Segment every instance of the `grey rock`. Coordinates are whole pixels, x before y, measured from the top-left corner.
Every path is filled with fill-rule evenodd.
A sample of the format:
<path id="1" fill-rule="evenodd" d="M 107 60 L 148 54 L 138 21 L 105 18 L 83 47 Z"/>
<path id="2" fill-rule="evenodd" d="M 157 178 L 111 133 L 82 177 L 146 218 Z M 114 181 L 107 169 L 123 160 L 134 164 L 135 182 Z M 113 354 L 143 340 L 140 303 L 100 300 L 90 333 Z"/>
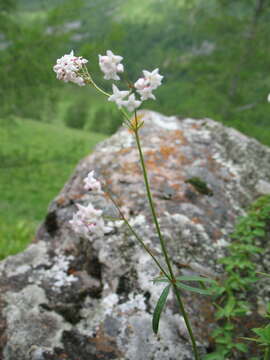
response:
<path id="1" fill-rule="evenodd" d="M 134 360 L 193 360 L 191 348 L 183 318 L 179 315 L 175 299 L 169 294 L 168 305 L 162 316 L 158 337 L 151 331 L 151 319 L 154 307 L 162 289 L 162 284 L 153 284 L 152 279 L 160 274 L 152 261 L 121 222 L 112 223 L 113 230 L 102 238 L 94 238 L 90 241 L 79 237 L 70 230 L 69 221 L 76 210 L 75 203 L 86 204 L 90 201 L 109 215 L 115 214 L 115 210 L 108 200 L 99 195 L 88 193 L 83 189 L 83 179 L 92 168 L 108 185 L 116 200 L 136 230 L 156 255 L 161 254 L 158 238 L 155 233 L 146 199 L 138 157 L 133 136 L 127 129 L 121 128 L 117 133 L 97 146 L 95 152 L 81 161 L 63 189 L 50 206 L 45 220 L 37 232 L 35 241 L 22 253 L 8 258 L 0 263 L 0 360 L 54 360 L 58 359 L 79 360 L 109 359 Z M 270 184 L 270 150 L 256 141 L 209 119 L 198 120 L 164 116 L 150 111 L 141 111 L 145 125 L 140 132 L 154 198 L 159 216 L 162 230 L 177 274 L 204 274 L 214 277 L 222 277 L 222 268 L 216 261 L 224 255 L 230 240 L 229 235 L 239 215 L 244 215 L 246 206 L 258 197 L 258 183 L 262 180 Z M 213 308 L 210 298 L 183 292 L 183 298 L 194 329 L 201 354 L 205 353 L 211 342 L 210 333 L 214 325 Z M 185 180 L 191 177 L 200 177 L 213 192 L 212 197 L 201 193 Z M 254 312 L 251 317 L 256 315 L 257 304 L 261 304 L 269 295 L 269 286 L 258 286 L 254 292 Z M 266 264 L 258 259 L 258 268 L 264 271 Z M 265 246 L 265 252 L 269 254 L 269 245 Z"/>
<path id="2" fill-rule="evenodd" d="M 256 187 L 257 192 L 262 195 L 266 195 L 270 194 L 270 183 L 260 179 L 257 184 Z"/>

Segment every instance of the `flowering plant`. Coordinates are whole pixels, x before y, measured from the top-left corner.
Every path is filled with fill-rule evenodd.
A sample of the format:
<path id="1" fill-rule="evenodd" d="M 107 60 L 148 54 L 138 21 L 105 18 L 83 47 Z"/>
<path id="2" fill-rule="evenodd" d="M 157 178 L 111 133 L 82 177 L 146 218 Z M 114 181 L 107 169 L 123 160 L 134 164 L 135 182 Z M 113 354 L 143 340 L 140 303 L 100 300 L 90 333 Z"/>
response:
<path id="1" fill-rule="evenodd" d="M 137 109 L 141 106 L 142 102 L 151 99 L 156 99 L 153 93 L 162 83 L 163 76 L 159 74 L 159 69 L 157 68 L 152 71 L 142 70 L 143 76 L 138 79 L 134 84 L 128 82 L 128 89 L 120 90 L 113 82 L 112 87 L 112 93 L 110 94 L 101 89 L 93 80 L 86 66 L 88 61 L 81 57 L 75 57 L 73 51 L 68 55 L 65 55 L 61 58 L 57 60 L 57 64 L 53 68 L 57 75 L 57 78 L 66 82 L 70 81 L 81 86 L 88 84 L 92 86 L 108 98 L 108 101 L 114 102 L 123 114 L 124 118 L 124 125 L 128 127 L 134 136 L 138 150 L 148 199 L 154 223 L 166 265 L 165 268 L 158 259 L 135 231 L 113 197 L 103 184 L 95 177 L 94 171 L 91 171 L 84 180 L 84 188 L 89 191 L 95 192 L 101 195 L 105 193 L 111 200 L 117 209 L 121 218 L 138 241 L 145 250 L 152 258 L 161 273 L 154 281 L 164 283 L 166 285 L 158 301 L 153 314 L 153 319 L 152 323 L 153 331 L 157 333 L 161 314 L 166 302 L 169 292 L 172 289 L 176 297 L 180 311 L 184 319 L 191 341 L 195 359 L 199 360 L 199 355 L 191 326 L 181 298 L 180 289 L 187 290 L 202 294 L 210 294 L 203 284 L 214 280 L 199 276 L 182 276 L 176 277 L 172 265 L 160 227 L 155 208 L 149 182 L 142 149 L 140 141 L 139 130 L 144 124 L 137 115 Z M 102 236 L 112 230 L 105 224 L 102 210 L 94 208 L 90 202 L 87 207 L 77 204 L 78 211 L 74 214 L 70 224 L 73 230 L 84 238 L 91 239 L 93 235 Z M 122 63 L 123 57 L 115 54 L 111 51 L 107 50 L 106 55 L 99 55 L 99 66 L 104 75 L 104 79 L 117 81 L 121 80 L 121 75 L 124 71 L 124 67 Z M 196 281 L 200 283 L 202 287 L 194 287 L 186 285 L 183 281 Z M 135 114 L 131 117 L 127 112 L 128 111 Z"/>

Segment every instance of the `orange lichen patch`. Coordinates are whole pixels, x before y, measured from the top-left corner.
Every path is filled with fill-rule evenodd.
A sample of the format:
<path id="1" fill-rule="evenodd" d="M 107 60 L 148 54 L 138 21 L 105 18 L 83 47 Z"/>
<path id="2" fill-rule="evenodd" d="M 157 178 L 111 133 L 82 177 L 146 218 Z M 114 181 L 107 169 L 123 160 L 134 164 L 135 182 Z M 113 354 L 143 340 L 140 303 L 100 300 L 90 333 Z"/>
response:
<path id="1" fill-rule="evenodd" d="M 78 200 L 82 198 L 84 194 L 78 193 L 73 193 L 72 196 L 69 197 L 69 200 Z"/>
<path id="2" fill-rule="evenodd" d="M 72 193 L 72 196 L 66 196 L 68 197 L 61 196 L 59 197 L 55 200 L 57 205 L 61 207 L 61 206 L 65 206 L 69 204 L 71 200 L 72 201 L 75 201 L 81 199 L 83 196 L 83 194 L 79 193 Z"/>
<path id="3" fill-rule="evenodd" d="M 193 217 L 191 220 L 192 222 L 196 224 L 200 224 L 204 222 L 200 221 L 202 220 L 196 217 Z"/>
<path id="4" fill-rule="evenodd" d="M 210 155 L 205 151 L 206 156 L 205 158 L 207 159 L 206 163 L 209 170 L 210 170 L 214 173 L 220 169 L 222 167 L 220 163 L 216 162 L 216 160 Z"/>
<path id="5" fill-rule="evenodd" d="M 67 271 L 68 275 L 74 275 L 78 273 L 78 271 L 76 269 L 72 268 L 68 269 L 68 273 Z"/>
<path id="6" fill-rule="evenodd" d="M 192 124 L 191 126 L 193 129 L 197 129 L 201 128 L 201 125 L 197 124 L 193 123 L 195 124 Z"/>
<path id="7" fill-rule="evenodd" d="M 148 171 L 149 170 L 156 170 L 161 167 L 159 161 L 161 160 L 160 158 L 160 154 L 158 151 L 148 150 L 144 152 L 145 163 Z"/>
<path id="8" fill-rule="evenodd" d="M 179 130 L 173 130 L 175 131 L 171 131 L 170 133 L 169 140 L 168 138 L 165 140 L 170 141 L 174 141 L 178 140 L 179 142 L 179 139 L 182 145 L 186 145 L 188 142 L 183 133 L 183 131 Z"/>
<path id="9" fill-rule="evenodd" d="M 139 168 L 137 163 L 131 162 L 123 162 L 121 167 L 121 172 L 124 173 L 129 173 L 134 174 L 139 172 Z"/>
<path id="10" fill-rule="evenodd" d="M 132 148 L 130 147 L 128 148 L 123 148 L 118 151 L 117 154 L 124 155 L 130 152 Z"/>
<path id="11" fill-rule="evenodd" d="M 193 161 L 193 160 L 188 159 L 186 156 L 180 153 L 178 156 L 178 157 L 180 164 L 185 165 L 191 164 Z"/>
<path id="12" fill-rule="evenodd" d="M 157 163 L 156 159 L 151 159 L 153 158 L 149 159 L 148 159 L 145 161 L 147 169 L 148 170 L 155 172 L 157 172 L 158 173 L 160 168 L 160 164 Z"/>
<path id="13" fill-rule="evenodd" d="M 103 175 L 106 180 L 106 184 L 107 186 L 112 184 L 113 183 L 113 179 L 110 177 L 103 174 Z"/>
<path id="14" fill-rule="evenodd" d="M 112 358 L 119 358 L 123 356 L 123 355 L 119 350 L 117 346 L 115 338 L 112 337 L 108 335 L 104 332 L 102 328 L 99 328 L 96 334 L 96 338 L 89 338 L 88 341 L 94 344 L 95 344 L 97 353 L 96 352 L 96 357 L 101 359 L 106 358 L 107 358 L 108 354 L 112 354 L 114 357 Z"/>
<path id="15" fill-rule="evenodd" d="M 180 190 L 184 190 L 182 188 L 182 179 L 179 183 L 175 183 L 170 185 L 170 186 L 177 194 Z"/>
<path id="16" fill-rule="evenodd" d="M 62 206 L 66 204 L 67 204 L 67 199 L 64 197 L 58 197 L 56 200 L 57 205 Z"/>
<path id="17" fill-rule="evenodd" d="M 65 353 L 61 353 L 59 356 L 58 354 L 59 358 L 60 359 L 68 359 L 68 355 Z"/>
<path id="18" fill-rule="evenodd" d="M 159 172 L 163 169 L 165 169 L 165 171 L 168 171 L 168 168 L 171 168 L 172 164 L 176 164 L 186 165 L 192 163 L 192 161 L 190 160 L 175 147 L 162 146 L 159 151 L 157 151 L 149 150 L 145 152 L 145 161 L 147 165 L 148 166 L 149 166 L 151 170 L 158 170 Z M 171 161 L 164 163 L 164 161 L 169 159 Z"/>
<path id="19" fill-rule="evenodd" d="M 177 193 L 175 196 L 174 194 L 173 200 L 179 202 L 185 202 L 190 201 L 186 198 L 185 194 L 184 194 L 181 192 Z"/>
<path id="20" fill-rule="evenodd" d="M 147 157 L 155 157 L 158 153 L 158 151 L 154 150 L 148 150 L 144 152 L 144 156 Z"/>
<path id="21" fill-rule="evenodd" d="M 176 147 L 168 146 L 161 146 L 160 148 L 160 152 L 162 156 L 166 159 L 168 159 L 170 155 L 174 155 L 176 152 Z"/>

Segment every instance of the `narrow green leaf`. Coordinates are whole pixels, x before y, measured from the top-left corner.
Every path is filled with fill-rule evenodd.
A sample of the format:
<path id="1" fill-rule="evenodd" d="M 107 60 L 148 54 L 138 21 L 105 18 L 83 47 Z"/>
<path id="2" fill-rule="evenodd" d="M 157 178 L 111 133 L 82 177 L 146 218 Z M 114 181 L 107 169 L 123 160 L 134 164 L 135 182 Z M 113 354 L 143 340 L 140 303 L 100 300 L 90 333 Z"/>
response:
<path id="1" fill-rule="evenodd" d="M 200 288 L 192 287 L 182 283 L 178 282 L 176 283 L 177 287 L 178 287 L 188 291 L 194 292 L 205 295 L 211 295 L 212 293 L 212 291 L 211 290 L 207 290 Z"/>
<path id="2" fill-rule="evenodd" d="M 264 237 L 266 233 L 265 232 L 263 229 L 256 229 L 251 232 L 256 236 L 260 237 Z"/>
<path id="3" fill-rule="evenodd" d="M 242 339 L 250 341 L 258 342 L 260 341 L 256 338 L 242 337 L 241 336 Z"/>
<path id="4" fill-rule="evenodd" d="M 224 325 L 224 329 L 230 331 L 234 329 L 234 325 L 230 322 L 229 321 Z"/>
<path id="5" fill-rule="evenodd" d="M 158 330 L 160 317 L 168 296 L 170 288 L 171 285 L 167 285 L 163 290 L 159 299 L 154 310 L 152 322 L 152 327 L 155 334 L 157 334 Z"/>
<path id="6" fill-rule="evenodd" d="M 242 343 L 236 343 L 235 346 L 236 349 L 242 352 L 247 352 L 248 348 L 247 348 L 246 344 Z"/>
<path id="7" fill-rule="evenodd" d="M 139 129 L 144 125 L 144 121 L 140 121 L 142 122 L 138 125 L 137 129 Z"/>
<path id="8" fill-rule="evenodd" d="M 216 281 L 210 278 L 200 276 L 192 275 L 182 275 L 184 276 L 180 276 L 176 277 L 176 280 L 183 281 L 196 281 L 203 282 L 216 283 Z"/>
<path id="9" fill-rule="evenodd" d="M 226 303 L 226 304 L 224 308 L 224 312 L 225 310 L 226 317 L 230 317 L 232 315 L 232 311 L 234 310 L 236 304 L 236 300 L 234 296 L 230 296 Z"/>
<path id="10" fill-rule="evenodd" d="M 256 273 L 267 277 L 270 277 L 270 274 L 269 274 L 262 272 L 257 271 Z"/>

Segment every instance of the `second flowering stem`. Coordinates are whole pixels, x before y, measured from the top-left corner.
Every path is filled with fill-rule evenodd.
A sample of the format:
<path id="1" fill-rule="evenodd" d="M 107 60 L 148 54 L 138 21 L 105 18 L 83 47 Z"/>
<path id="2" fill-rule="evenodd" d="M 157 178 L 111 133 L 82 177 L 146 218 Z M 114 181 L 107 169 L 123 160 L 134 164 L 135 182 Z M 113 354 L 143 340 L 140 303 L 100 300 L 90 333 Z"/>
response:
<path id="1" fill-rule="evenodd" d="M 133 228 L 128 221 L 120 208 L 116 202 L 108 189 L 107 188 L 106 193 L 107 195 L 117 209 L 122 219 L 129 229 L 132 234 L 134 235 L 137 240 L 145 250 L 152 258 L 160 270 L 162 274 L 164 274 L 170 281 L 170 277 L 162 266 L 159 262 L 155 256 L 149 248 L 140 237 Z"/>

